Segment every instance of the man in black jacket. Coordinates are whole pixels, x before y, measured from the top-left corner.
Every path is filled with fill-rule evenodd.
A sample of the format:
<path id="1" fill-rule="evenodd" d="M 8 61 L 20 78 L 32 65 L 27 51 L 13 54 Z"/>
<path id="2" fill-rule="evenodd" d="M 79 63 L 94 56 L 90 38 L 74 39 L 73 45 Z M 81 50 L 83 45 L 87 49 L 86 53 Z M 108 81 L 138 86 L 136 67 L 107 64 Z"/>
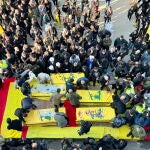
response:
<path id="1" fill-rule="evenodd" d="M 88 121 L 81 120 L 81 127 L 79 131 L 78 129 L 78 133 L 80 136 L 84 134 L 85 132 L 87 134 L 89 132 L 92 125 L 92 123 Z"/>
<path id="2" fill-rule="evenodd" d="M 119 95 L 114 95 L 113 98 L 113 102 L 111 104 L 111 108 L 112 106 L 115 110 L 116 115 L 117 114 L 121 114 L 125 113 L 126 109 L 126 105 L 122 103 L 119 97 L 117 96 Z"/>
<path id="3" fill-rule="evenodd" d="M 114 47 L 118 49 L 119 51 L 121 47 L 123 44 L 129 45 L 127 44 L 129 43 L 125 40 L 123 35 L 122 35 L 114 41 Z"/>
<path id="4" fill-rule="evenodd" d="M 25 110 L 21 108 L 18 108 L 16 109 L 14 114 L 18 117 L 19 120 L 25 122 L 24 117 L 28 116 L 27 115 L 26 111 Z"/>
<path id="5" fill-rule="evenodd" d="M 121 77 L 125 77 L 129 72 L 129 67 L 124 61 L 120 60 L 117 62 L 117 64 L 115 70 L 115 72 L 116 76 Z"/>
<path id="6" fill-rule="evenodd" d="M 7 122 L 8 124 L 7 129 L 9 130 L 14 129 L 12 130 L 22 131 L 22 121 L 18 120 L 19 119 L 12 120 L 9 118 L 7 118 Z"/>

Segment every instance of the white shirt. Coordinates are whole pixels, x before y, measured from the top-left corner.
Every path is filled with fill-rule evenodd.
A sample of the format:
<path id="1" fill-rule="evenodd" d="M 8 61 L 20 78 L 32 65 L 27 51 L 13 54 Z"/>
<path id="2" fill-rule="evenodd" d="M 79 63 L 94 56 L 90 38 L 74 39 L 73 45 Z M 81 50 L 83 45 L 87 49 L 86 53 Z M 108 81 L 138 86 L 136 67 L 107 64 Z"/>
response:
<path id="1" fill-rule="evenodd" d="M 40 83 L 44 83 L 50 81 L 51 80 L 50 75 L 42 72 L 43 73 L 39 73 L 37 78 L 38 78 Z"/>

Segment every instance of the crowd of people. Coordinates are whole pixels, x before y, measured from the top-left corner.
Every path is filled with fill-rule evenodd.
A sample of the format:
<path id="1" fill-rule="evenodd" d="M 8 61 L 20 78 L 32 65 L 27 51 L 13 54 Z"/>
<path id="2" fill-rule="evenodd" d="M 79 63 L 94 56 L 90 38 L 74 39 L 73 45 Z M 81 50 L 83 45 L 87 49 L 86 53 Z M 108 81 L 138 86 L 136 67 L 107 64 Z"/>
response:
<path id="1" fill-rule="evenodd" d="M 44 139 L 42 140 L 24 139 L 4 139 L 6 140 L 2 140 L 1 143 L 2 147 L 0 148 L 3 150 L 48 150 L 47 144 L 45 140 Z"/>
<path id="2" fill-rule="evenodd" d="M 94 138 L 88 138 L 83 140 L 82 143 L 80 140 L 80 143 L 77 141 L 70 139 L 65 139 L 67 138 L 62 139 L 60 143 L 57 148 L 58 150 L 60 146 L 61 150 L 99 150 L 100 148 L 103 150 L 119 150 L 124 149 L 127 145 L 127 141 L 119 139 L 118 140 L 113 137 L 109 134 L 107 135 L 106 135 L 100 139 L 96 141 Z M 52 150 L 54 149 L 48 148 L 48 143 L 43 139 L 44 140 L 38 139 L 40 140 L 26 139 L 8 139 L 2 142 L 5 144 L 3 144 L 2 149 L 5 150 L 17 150 L 15 149 L 24 150 Z"/>
<path id="3" fill-rule="evenodd" d="M 89 87 L 99 85 L 97 89 L 102 90 L 113 91 L 113 102 L 111 105 L 115 110 L 116 116 L 113 120 L 112 127 L 120 127 L 125 124 L 127 124 L 131 127 L 131 131 L 128 136 L 144 138 L 149 133 L 149 129 L 145 131 L 143 127 L 150 125 L 150 47 L 149 34 L 146 33 L 149 26 L 149 18 L 150 2 L 147 0 L 139 0 L 135 6 L 131 7 L 128 13 L 128 18 L 135 17 L 138 24 L 137 29 L 129 35 L 129 42 L 121 34 L 112 44 L 111 33 L 108 29 L 99 29 L 99 19 L 101 16 L 99 9 L 99 0 L 91 0 L 91 2 L 84 0 L 81 1 L 81 8 L 77 6 L 77 0 L 66 0 L 60 8 L 57 0 L 53 0 L 53 2 L 46 0 L 6 0 L 0 7 L 0 23 L 4 30 L 4 33 L 0 37 L 0 89 L 3 85 L 4 78 L 15 77 L 15 89 L 21 88 L 22 93 L 26 96 L 21 102 L 22 108 L 16 109 L 15 114 L 19 119 L 13 120 L 10 118 L 7 119 L 8 129 L 15 129 L 14 125 L 18 124 L 18 130 L 22 131 L 22 122 L 31 108 L 36 109 L 32 99 L 30 96 L 31 92 L 31 88 L 27 81 L 31 81 L 33 78 L 37 78 L 41 84 L 49 83 L 54 84 L 49 75 L 52 73 L 70 73 L 83 72 L 86 77 L 79 78 L 75 85 L 72 78 L 66 82 L 66 99 L 69 100 L 72 106 L 80 107 L 81 96 L 76 93 L 76 89 L 89 89 Z M 55 119 L 60 127 L 65 127 L 68 123 L 68 119 L 65 114 L 61 114 L 63 118 L 59 118 L 59 107 L 62 107 L 61 98 L 60 89 L 57 89 L 57 91 L 50 99 L 54 106 L 56 114 Z M 111 17 L 113 13 L 110 0 L 106 0 L 106 9 L 103 17 L 105 24 L 111 21 Z M 57 32 L 61 27 L 62 29 L 61 33 Z M 125 61 L 125 57 L 129 57 L 128 61 Z"/>
<path id="4" fill-rule="evenodd" d="M 131 19 L 133 14 L 134 14 L 136 19 L 135 18 L 136 25 L 136 29 L 137 27 L 136 32 L 137 36 L 144 36 L 146 33 L 149 27 L 150 21 L 150 16 L 149 18 L 150 14 L 149 1 L 147 0 L 137 0 L 129 10 L 128 13 L 128 17 L 129 21 Z"/>

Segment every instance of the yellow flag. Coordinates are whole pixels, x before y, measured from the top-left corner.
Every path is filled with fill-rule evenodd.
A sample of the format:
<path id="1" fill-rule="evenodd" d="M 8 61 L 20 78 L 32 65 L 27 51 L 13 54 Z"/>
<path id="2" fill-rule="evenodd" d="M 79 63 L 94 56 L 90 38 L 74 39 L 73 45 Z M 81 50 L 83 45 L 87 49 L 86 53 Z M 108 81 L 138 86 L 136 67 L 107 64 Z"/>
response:
<path id="1" fill-rule="evenodd" d="M 147 31 L 147 32 L 149 35 L 149 41 L 150 39 L 150 25 Z"/>
<path id="2" fill-rule="evenodd" d="M 0 36 L 4 31 L 1 25 L 0 26 Z"/>
<path id="3" fill-rule="evenodd" d="M 55 17 L 56 21 L 59 27 L 60 25 L 61 27 L 61 22 L 59 16 L 59 14 L 56 14 Z"/>

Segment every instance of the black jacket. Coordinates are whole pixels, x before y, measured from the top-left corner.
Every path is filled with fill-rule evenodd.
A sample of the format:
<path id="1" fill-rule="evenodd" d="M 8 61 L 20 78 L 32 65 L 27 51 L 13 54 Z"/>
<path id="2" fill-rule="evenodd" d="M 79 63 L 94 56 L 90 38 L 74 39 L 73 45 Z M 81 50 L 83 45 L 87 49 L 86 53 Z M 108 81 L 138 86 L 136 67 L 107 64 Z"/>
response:
<path id="1" fill-rule="evenodd" d="M 121 61 L 117 63 L 116 67 L 115 72 L 118 77 L 123 77 L 127 75 L 129 71 L 129 66 L 125 63 Z M 122 65 L 118 65 L 121 63 L 122 63 Z"/>
<path id="2" fill-rule="evenodd" d="M 127 46 L 128 42 L 124 39 L 121 40 L 120 38 L 117 38 L 114 43 L 114 47 L 116 47 L 119 51 L 121 47 L 123 44 L 126 44 Z"/>
<path id="3" fill-rule="evenodd" d="M 141 57 L 141 53 L 137 54 L 133 53 L 131 53 L 130 57 L 132 62 L 133 60 L 134 62 L 139 61 Z"/>
<path id="4" fill-rule="evenodd" d="M 81 127 L 80 131 L 83 133 L 88 133 L 89 132 L 92 125 L 91 122 L 85 121 L 82 120 L 81 123 Z"/>
<path id="5" fill-rule="evenodd" d="M 13 129 L 13 130 L 22 131 L 22 122 L 20 120 L 16 119 L 15 120 L 11 120 L 11 123 L 7 124 L 9 125 L 7 126 L 8 130 Z"/>
<path id="6" fill-rule="evenodd" d="M 118 96 L 114 95 L 116 96 L 113 96 L 113 100 L 114 100 L 111 104 L 111 105 L 115 110 L 116 114 L 121 114 L 125 113 L 126 109 L 126 105 L 121 102 Z"/>

